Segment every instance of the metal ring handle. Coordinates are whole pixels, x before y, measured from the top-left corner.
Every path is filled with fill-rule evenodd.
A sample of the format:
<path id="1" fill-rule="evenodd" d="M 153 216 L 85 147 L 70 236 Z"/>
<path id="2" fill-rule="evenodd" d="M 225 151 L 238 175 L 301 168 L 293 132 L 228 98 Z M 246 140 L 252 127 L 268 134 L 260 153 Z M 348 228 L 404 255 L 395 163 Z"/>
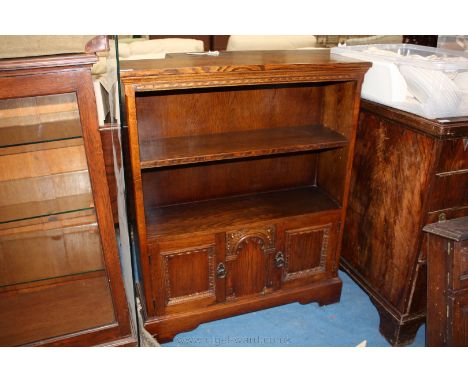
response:
<path id="1" fill-rule="evenodd" d="M 275 263 L 276 267 L 280 268 L 284 266 L 285 261 L 284 258 L 284 254 L 280 251 L 276 254 L 275 259 Z"/>
<path id="2" fill-rule="evenodd" d="M 216 270 L 216 276 L 221 279 L 225 277 L 227 272 L 226 273 L 226 268 L 224 264 L 223 263 L 219 263 Z"/>

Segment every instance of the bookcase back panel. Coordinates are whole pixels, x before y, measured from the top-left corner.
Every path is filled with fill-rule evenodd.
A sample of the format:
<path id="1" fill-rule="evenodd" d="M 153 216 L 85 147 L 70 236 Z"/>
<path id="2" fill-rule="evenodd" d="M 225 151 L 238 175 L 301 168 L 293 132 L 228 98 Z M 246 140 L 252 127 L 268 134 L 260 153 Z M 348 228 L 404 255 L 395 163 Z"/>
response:
<path id="1" fill-rule="evenodd" d="M 177 203 L 208 199 L 240 194 L 244 194 L 311 185 L 315 184 L 315 171 L 317 160 L 317 153 L 300 153 L 300 154 L 209 163 L 204 164 L 157 169 L 143 172 L 142 177 L 144 199 L 146 207 L 155 206 L 162 206 Z"/>
<path id="2" fill-rule="evenodd" d="M 182 90 L 153 93 L 139 93 L 136 98 L 136 107 L 138 115 L 138 126 L 140 141 L 159 138 L 199 135 L 231 131 L 250 130 L 268 128 L 301 126 L 319 123 L 321 116 L 321 101 L 322 87 L 315 84 L 295 84 L 291 85 L 246 87 L 186 90 Z"/>

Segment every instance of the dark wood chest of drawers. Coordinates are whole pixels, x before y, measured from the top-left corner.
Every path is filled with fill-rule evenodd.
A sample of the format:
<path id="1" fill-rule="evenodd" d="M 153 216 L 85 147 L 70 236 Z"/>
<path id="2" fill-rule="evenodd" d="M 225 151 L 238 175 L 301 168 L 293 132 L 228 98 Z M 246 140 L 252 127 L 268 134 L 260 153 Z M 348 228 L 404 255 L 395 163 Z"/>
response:
<path id="1" fill-rule="evenodd" d="M 430 120 L 368 101 L 362 101 L 361 106 L 350 190 L 350 196 L 342 251 L 341 265 L 363 288 L 370 296 L 380 314 L 380 331 L 392 345 L 403 345 L 412 342 L 419 326 L 425 322 L 426 302 L 426 254 L 422 229 L 424 225 L 441 220 L 468 215 L 468 118 L 450 118 L 444 121 Z"/>

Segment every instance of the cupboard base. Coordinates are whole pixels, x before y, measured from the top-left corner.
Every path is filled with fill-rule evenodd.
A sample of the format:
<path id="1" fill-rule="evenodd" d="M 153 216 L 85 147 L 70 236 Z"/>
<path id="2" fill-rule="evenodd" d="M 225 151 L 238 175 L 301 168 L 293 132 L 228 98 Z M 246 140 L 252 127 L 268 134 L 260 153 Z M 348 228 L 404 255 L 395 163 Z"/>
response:
<path id="1" fill-rule="evenodd" d="M 173 340 L 174 336 L 179 333 L 189 331 L 194 329 L 203 323 L 272 307 L 290 303 L 297 302 L 304 304 L 315 302 L 321 306 L 339 302 L 341 295 L 342 281 L 337 277 L 324 281 L 318 282 L 308 286 L 281 290 L 268 294 L 251 296 L 240 299 L 223 303 L 219 303 L 205 308 L 168 316 L 154 318 L 148 317 L 145 323 L 145 329 L 149 332 L 161 343 L 169 342 Z"/>

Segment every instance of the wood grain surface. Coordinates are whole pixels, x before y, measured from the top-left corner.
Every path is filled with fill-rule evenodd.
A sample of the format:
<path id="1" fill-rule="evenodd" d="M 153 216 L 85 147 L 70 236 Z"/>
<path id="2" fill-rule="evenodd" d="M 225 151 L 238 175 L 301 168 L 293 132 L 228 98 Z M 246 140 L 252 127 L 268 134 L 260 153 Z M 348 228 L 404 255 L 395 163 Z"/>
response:
<path id="1" fill-rule="evenodd" d="M 346 144 L 347 140 L 344 136 L 322 126 L 304 126 L 302 127 L 294 127 L 271 129 L 265 129 L 249 131 L 231 131 L 217 134 L 170 138 L 161 139 L 153 141 L 146 141 L 140 145 L 142 169 L 191 163 L 267 155 L 300 152 L 340 147 Z"/>
<path id="2" fill-rule="evenodd" d="M 137 229 L 146 313 L 144 326 L 161 341 L 170 340 L 176 333 L 192 329 L 203 322 L 294 301 L 325 304 L 339 301 L 341 283 L 337 277 L 339 250 L 346 205 L 359 106 L 359 94 L 363 76 L 370 64 L 332 56 L 329 51 L 222 52 L 219 57 L 200 57 L 183 54 L 169 55 L 166 60 L 126 62 L 122 67 L 121 77 L 125 90 L 132 177 L 133 221 Z M 284 273 L 285 260 L 292 269 Z"/>
<path id="3" fill-rule="evenodd" d="M 201 233 L 223 231 L 228 228 L 236 227 L 266 221 L 288 217 L 314 213 L 327 212 L 341 208 L 338 204 L 316 187 L 310 187 L 302 188 L 231 197 L 176 205 L 147 210 L 148 232 L 148 237 L 167 235 L 189 235 L 194 232 Z"/>

